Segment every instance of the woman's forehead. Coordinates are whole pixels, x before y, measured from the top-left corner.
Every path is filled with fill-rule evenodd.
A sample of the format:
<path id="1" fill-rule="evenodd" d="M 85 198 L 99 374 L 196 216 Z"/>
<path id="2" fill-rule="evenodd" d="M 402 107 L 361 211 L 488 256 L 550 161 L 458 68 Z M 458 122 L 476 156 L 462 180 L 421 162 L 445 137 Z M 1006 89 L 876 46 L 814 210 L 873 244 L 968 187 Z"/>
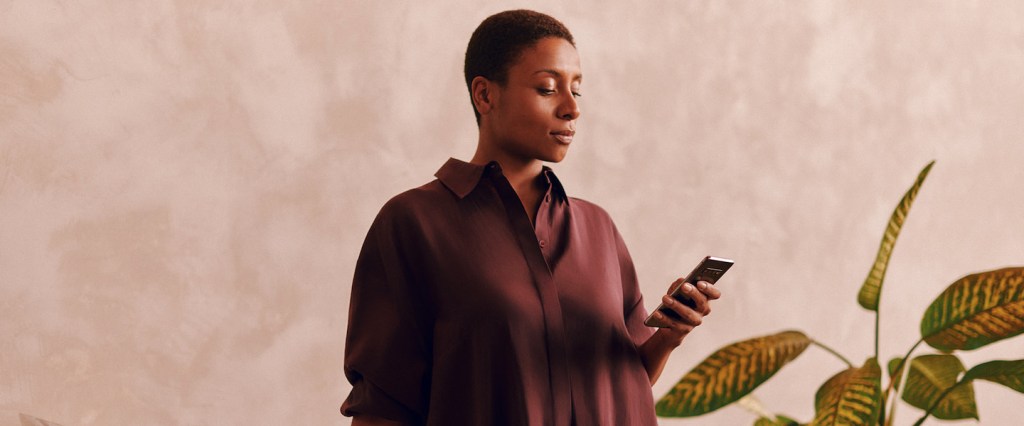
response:
<path id="1" fill-rule="evenodd" d="M 533 75 L 541 74 L 546 75 L 553 77 L 557 79 L 562 79 L 567 78 L 573 80 L 582 80 L 582 75 L 577 68 L 575 73 L 568 73 L 564 70 L 552 69 L 541 69 L 534 72 Z"/>
<path id="2" fill-rule="evenodd" d="M 564 39 L 556 38 L 546 38 L 523 50 L 518 59 L 510 71 L 531 77 L 540 76 L 548 76 L 561 79 L 566 78 L 572 80 L 582 80 L 582 75 L 579 56 L 574 46 Z"/>

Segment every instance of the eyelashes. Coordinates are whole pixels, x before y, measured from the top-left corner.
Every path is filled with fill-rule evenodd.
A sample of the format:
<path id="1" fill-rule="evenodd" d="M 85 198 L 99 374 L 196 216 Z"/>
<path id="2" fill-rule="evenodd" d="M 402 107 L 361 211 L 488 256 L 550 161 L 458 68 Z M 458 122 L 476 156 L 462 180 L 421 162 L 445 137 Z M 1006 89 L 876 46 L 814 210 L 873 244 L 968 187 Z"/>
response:
<path id="1" fill-rule="evenodd" d="M 542 89 L 537 89 L 538 93 L 539 93 L 543 96 L 547 96 L 551 95 L 555 93 L 555 90 L 540 88 Z M 578 98 L 582 97 L 582 94 L 578 92 L 574 91 L 572 92 L 571 92 L 574 98 Z"/>

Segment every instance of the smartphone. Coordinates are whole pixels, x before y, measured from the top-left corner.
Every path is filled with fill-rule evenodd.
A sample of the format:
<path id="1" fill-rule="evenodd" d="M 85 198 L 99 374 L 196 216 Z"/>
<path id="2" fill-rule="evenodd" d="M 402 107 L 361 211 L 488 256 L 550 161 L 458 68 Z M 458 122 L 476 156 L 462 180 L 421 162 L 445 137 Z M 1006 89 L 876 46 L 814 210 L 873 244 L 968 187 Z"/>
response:
<path id="1" fill-rule="evenodd" d="M 705 281 L 714 285 L 728 269 L 734 264 L 733 260 L 709 256 L 706 256 L 686 277 L 684 280 L 670 290 L 669 294 L 680 302 L 692 308 L 695 306 L 693 301 L 681 291 L 681 287 L 685 283 L 695 284 L 699 281 Z M 645 321 L 644 324 L 650 327 L 666 327 L 670 324 L 656 318 L 653 312 Z M 660 312 L 669 317 L 677 320 L 682 318 L 677 313 L 663 304 L 659 304 L 654 312 Z"/>

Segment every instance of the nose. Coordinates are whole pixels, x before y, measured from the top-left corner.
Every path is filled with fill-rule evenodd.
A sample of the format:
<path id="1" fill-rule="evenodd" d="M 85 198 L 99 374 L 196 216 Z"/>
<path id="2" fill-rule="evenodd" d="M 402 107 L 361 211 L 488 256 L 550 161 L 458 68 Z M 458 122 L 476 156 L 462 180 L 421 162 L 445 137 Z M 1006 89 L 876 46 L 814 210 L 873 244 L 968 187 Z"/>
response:
<path id="1" fill-rule="evenodd" d="M 577 98 L 569 91 L 566 95 L 565 100 L 559 105 L 558 116 L 565 120 L 576 120 L 581 114 Z"/>

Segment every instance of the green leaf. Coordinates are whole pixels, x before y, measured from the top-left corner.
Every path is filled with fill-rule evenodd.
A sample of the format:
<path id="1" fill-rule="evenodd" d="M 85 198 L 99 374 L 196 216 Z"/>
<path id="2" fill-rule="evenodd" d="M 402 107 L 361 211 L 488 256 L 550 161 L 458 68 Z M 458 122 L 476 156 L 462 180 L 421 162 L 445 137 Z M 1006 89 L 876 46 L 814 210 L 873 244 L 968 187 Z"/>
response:
<path id="1" fill-rule="evenodd" d="M 914 358 L 911 363 L 907 378 L 907 383 L 902 395 L 903 400 L 913 406 L 925 410 L 933 407 L 931 414 L 940 419 L 949 420 L 973 418 L 978 419 L 973 388 L 970 382 L 966 380 L 958 384 L 957 377 L 966 370 L 957 356 L 941 354 L 934 355 L 924 355 Z M 939 398 L 943 399 L 935 405 Z"/>
<path id="2" fill-rule="evenodd" d="M 867 310 L 878 311 L 881 289 L 889 261 L 898 236 L 909 212 L 910 208 L 934 162 L 933 160 L 920 172 L 914 183 L 906 192 L 892 214 L 882 238 L 874 263 L 858 294 L 858 303 Z"/>
<path id="3" fill-rule="evenodd" d="M 656 411 L 659 416 L 668 417 L 685 417 L 701 415 L 719 409 L 745 396 L 771 377 L 785 365 L 801 354 L 812 341 L 800 331 L 785 331 L 777 334 L 759 337 L 731 344 L 719 349 L 691 370 L 663 397 L 657 402 Z"/>
<path id="4" fill-rule="evenodd" d="M 901 378 L 902 380 L 902 372 L 897 372 L 896 369 L 899 365 L 902 360 L 902 357 L 895 357 L 888 362 L 887 367 L 888 373 L 890 378 L 894 381 L 893 387 L 896 391 L 899 389 Z"/>
<path id="5" fill-rule="evenodd" d="M 789 426 L 795 426 L 799 425 L 799 422 L 795 420 L 790 417 L 782 415 L 776 415 L 777 421 L 778 421 L 780 425 Z"/>
<path id="6" fill-rule="evenodd" d="M 956 281 L 938 296 L 926 310 L 921 323 L 921 331 L 923 340 L 934 348 L 944 351 L 977 349 L 987 344 L 1024 333 L 1024 267 L 1011 267 L 968 275 Z"/>
<path id="7" fill-rule="evenodd" d="M 1024 393 L 1024 359 L 1011 361 L 997 360 L 977 365 L 969 370 L 964 376 L 963 381 L 979 379 L 1001 384 L 1019 392 Z"/>
<path id="8" fill-rule="evenodd" d="M 877 424 L 881 406 L 881 370 L 875 358 L 870 358 L 861 368 L 850 368 L 837 374 L 824 383 L 818 390 L 815 397 L 815 407 L 816 413 L 811 425 L 816 426 L 851 425 L 872 425 Z"/>
<path id="9" fill-rule="evenodd" d="M 755 422 L 753 426 L 800 426 L 799 422 L 796 421 L 788 417 L 782 415 L 778 415 L 774 420 L 769 418 L 763 417 L 758 418 Z"/>

